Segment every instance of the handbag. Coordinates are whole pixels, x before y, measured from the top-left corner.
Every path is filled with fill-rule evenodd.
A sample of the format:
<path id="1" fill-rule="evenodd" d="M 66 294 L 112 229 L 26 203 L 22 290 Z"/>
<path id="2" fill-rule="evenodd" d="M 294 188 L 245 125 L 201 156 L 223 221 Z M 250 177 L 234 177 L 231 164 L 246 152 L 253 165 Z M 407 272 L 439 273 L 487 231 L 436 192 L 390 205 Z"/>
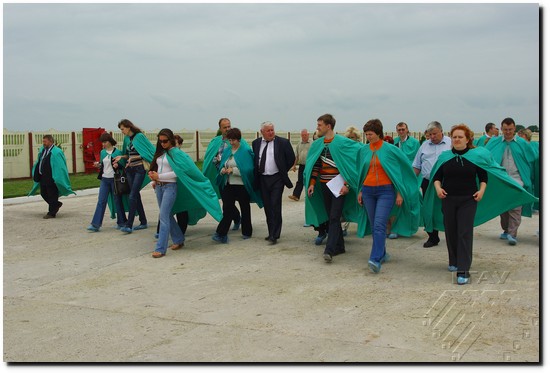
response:
<path id="1" fill-rule="evenodd" d="M 128 194 L 130 193 L 130 187 L 128 179 L 124 170 L 125 169 L 121 169 L 116 172 L 115 171 L 114 180 L 114 185 L 115 195 L 119 195 Z"/>

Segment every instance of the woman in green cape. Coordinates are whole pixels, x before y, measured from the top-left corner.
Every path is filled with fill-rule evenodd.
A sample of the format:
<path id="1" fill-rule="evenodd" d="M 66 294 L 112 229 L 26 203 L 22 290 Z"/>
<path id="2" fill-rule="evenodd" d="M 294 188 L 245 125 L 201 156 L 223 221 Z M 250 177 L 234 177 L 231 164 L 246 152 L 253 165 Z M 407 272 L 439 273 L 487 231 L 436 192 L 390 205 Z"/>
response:
<path id="1" fill-rule="evenodd" d="M 119 122 L 118 127 L 125 136 L 122 148 L 122 155 L 115 157 L 114 161 L 118 162 L 122 158 L 127 160 L 127 164 L 125 170 L 130 184 L 129 205 L 127 221 L 126 225 L 120 230 L 126 233 L 132 233 L 133 230 L 143 229 L 147 228 L 147 221 L 140 194 L 140 190 L 150 181 L 146 174 L 148 167 L 144 162 L 151 163 L 155 150 L 155 148 L 138 127 L 135 126 L 129 119 L 124 119 Z M 138 213 L 141 224 L 133 228 L 133 224 L 136 213 Z"/>
<path id="2" fill-rule="evenodd" d="M 254 190 L 254 155 L 249 145 L 242 138 L 241 131 L 237 128 L 232 128 L 227 132 L 226 137 L 231 147 L 225 148 L 220 161 L 220 172 L 217 177 L 216 183 L 219 187 L 223 204 L 223 217 L 216 229 L 216 233 L 212 236 L 212 240 L 223 243 L 228 243 L 228 238 L 227 234 L 234 216 L 235 204 L 238 200 L 240 206 L 241 220 L 242 238 L 247 239 L 251 237 L 253 230 L 252 226 L 250 204 L 251 200 L 256 203 L 261 209 L 264 205 L 258 190 Z"/>

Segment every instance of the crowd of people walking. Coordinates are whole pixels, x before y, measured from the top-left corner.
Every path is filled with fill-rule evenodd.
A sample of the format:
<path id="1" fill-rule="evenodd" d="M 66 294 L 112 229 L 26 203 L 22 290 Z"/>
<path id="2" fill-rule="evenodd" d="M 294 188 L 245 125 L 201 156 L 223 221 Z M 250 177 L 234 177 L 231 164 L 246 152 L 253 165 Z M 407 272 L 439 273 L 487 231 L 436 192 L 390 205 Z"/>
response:
<path id="1" fill-rule="evenodd" d="M 361 134 L 355 126 L 348 127 L 344 135 L 337 135 L 335 118 L 329 113 L 318 117 L 312 143 L 307 129 L 301 130 L 301 140 L 294 150 L 288 138 L 277 136 L 273 122 L 263 122 L 259 128 L 261 135 L 249 145 L 227 117 L 219 120 L 219 134 L 208 145 L 201 171 L 180 147 L 182 139 L 167 128 L 160 130 L 155 147 L 137 126 L 127 119 L 120 120 L 118 126 L 124 136 L 122 147 L 106 132 L 99 137 L 103 147 L 96 165 L 99 171 L 100 185 L 97 204 L 88 231 L 100 232 L 107 205 L 119 231 L 129 234 L 136 230 L 149 228 L 140 194 L 143 187 L 151 183 L 159 206 L 155 246 L 151 257 L 160 259 L 170 250 L 183 248 L 188 225 L 194 225 L 208 213 L 219 223 L 211 238 L 215 243 L 228 244 L 228 230 L 241 230 L 241 238 L 246 240 L 253 236 L 253 221 L 250 204 L 254 203 L 265 212 L 268 234 L 265 239 L 269 245 L 277 245 L 283 230 L 282 199 L 285 187 L 291 190 L 290 199 L 297 203 L 305 190 L 304 227 L 313 227 L 318 232 L 314 245 L 321 245 L 326 241 L 322 256 L 325 262 L 332 263 L 335 256 L 345 253 L 345 238 L 350 222 L 357 224 L 357 236 L 373 235 L 368 267 L 375 275 L 390 258 L 386 238 L 411 237 L 423 226 L 428 236 L 422 247 L 428 248 L 438 245 L 441 239 L 439 232 L 444 231 L 448 254 L 447 271 L 456 272 L 456 284 L 469 284 L 473 255 L 474 228 L 499 215 L 502 231 L 500 238 L 516 246 L 522 216 L 531 216 L 533 209 L 538 209 L 539 179 L 539 158 L 538 143 L 530 142 L 531 132 L 517 131 L 513 118 L 502 119 L 500 132 L 494 123 L 487 123 L 484 136 L 476 140 L 473 131 L 465 124 L 453 125 L 446 136 L 442 125 L 438 121 L 429 122 L 425 132 L 426 140 L 421 143 L 410 135 L 406 122 L 396 124 L 397 137 L 384 136 L 383 123 L 378 119 L 370 119 L 363 127 L 366 144 L 361 140 Z M 34 185 L 29 195 L 39 189 L 49 208 L 44 219 L 55 218 L 62 204 L 58 197 L 72 193 L 64 156 L 51 135 L 46 135 L 33 170 Z M 129 193 L 118 193 L 117 184 L 121 174 L 128 179 Z M 291 181 L 288 171 L 298 172 L 296 187 Z M 137 214 L 140 224 L 133 226 Z"/>

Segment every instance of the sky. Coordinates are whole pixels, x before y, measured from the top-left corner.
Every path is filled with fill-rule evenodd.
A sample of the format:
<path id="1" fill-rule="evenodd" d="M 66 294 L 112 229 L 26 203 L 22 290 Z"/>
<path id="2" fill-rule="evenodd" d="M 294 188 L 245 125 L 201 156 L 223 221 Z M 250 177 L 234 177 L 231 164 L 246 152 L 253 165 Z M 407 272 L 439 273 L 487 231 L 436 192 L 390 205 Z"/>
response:
<path id="1" fill-rule="evenodd" d="M 276 131 L 314 130 L 318 116 L 328 112 L 336 117 L 336 129 L 343 132 L 348 125 L 362 126 L 370 119 L 379 118 L 388 132 L 400 121 L 407 122 L 411 131 L 423 131 L 429 122 L 437 120 L 448 130 L 453 124 L 464 123 L 480 133 L 488 122 L 500 123 L 504 117 L 513 117 L 518 125 L 540 125 L 539 4 L 447 4 L 293 3 L 199 4 L 3 4 L 3 128 L 12 131 L 77 131 L 85 127 L 100 127 L 116 131 L 119 119 L 127 118 L 144 130 L 170 128 L 175 131 L 217 129 L 220 117 L 230 117 L 233 126 L 245 130 L 258 130 L 263 121 L 273 121 Z"/>

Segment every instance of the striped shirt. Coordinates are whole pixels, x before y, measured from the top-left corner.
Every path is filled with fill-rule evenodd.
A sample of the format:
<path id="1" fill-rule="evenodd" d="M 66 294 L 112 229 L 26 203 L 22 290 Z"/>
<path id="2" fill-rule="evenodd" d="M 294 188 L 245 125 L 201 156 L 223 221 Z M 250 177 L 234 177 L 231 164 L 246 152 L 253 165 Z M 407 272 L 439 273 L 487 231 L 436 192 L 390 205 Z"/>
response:
<path id="1" fill-rule="evenodd" d="M 128 165 L 129 167 L 133 167 L 143 165 L 142 157 L 140 155 L 134 147 L 132 141 L 130 141 L 127 150 L 128 158 L 129 156 Z M 129 138 L 132 140 L 135 135 Z"/>
<path id="2" fill-rule="evenodd" d="M 333 159 L 328 145 L 332 142 L 333 138 L 328 141 L 325 137 L 324 142 L 325 146 L 319 157 L 313 167 L 310 180 L 310 185 L 315 185 L 318 176 L 321 183 L 327 183 L 339 174 L 339 171 Z"/>

